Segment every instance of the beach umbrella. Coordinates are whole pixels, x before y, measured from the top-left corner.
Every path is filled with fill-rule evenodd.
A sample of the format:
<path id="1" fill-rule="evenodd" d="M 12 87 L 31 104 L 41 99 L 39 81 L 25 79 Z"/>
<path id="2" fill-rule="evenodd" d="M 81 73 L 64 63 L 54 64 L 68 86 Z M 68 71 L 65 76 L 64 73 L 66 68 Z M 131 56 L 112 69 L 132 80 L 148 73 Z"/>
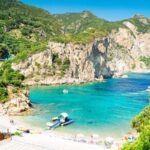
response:
<path id="1" fill-rule="evenodd" d="M 90 136 L 94 139 L 98 139 L 99 137 L 99 135 L 97 134 L 93 134 Z"/>
<path id="2" fill-rule="evenodd" d="M 134 136 L 132 135 L 131 134 L 128 138 L 128 142 L 132 143 L 134 139 Z"/>
<path id="3" fill-rule="evenodd" d="M 107 142 L 111 144 L 113 143 L 114 139 L 112 137 L 108 137 L 104 140 Z"/>
<path id="4" fill-rule="evenodd" d="M 77 138 L 81 138 L 85 137 L 84 134 L 82 134 L 80 133 L 76 135 Z"/>
<path id="5" fill-rule="evenodd" d="M 96 143 L 100 142 L 100 138 L 98 134 L 92 134 L 91 137 L 91 143 Z"/>
<path id="6" fill-rule="evenodd" d="M 84 134 L 80 133 L 76 135 L 76 140 L 79 142 L 86 142 Z"/>

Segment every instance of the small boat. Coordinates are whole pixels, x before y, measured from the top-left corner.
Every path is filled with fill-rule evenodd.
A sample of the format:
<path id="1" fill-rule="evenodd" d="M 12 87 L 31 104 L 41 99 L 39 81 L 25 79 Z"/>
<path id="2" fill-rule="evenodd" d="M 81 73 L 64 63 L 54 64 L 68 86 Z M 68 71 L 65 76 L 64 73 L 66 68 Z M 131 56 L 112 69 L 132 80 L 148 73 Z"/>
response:
<path id="1" fill-rule="evenodd" d="M 121 78 L 128 78 L 128 75 L 122 75 Z"/>
<path id="2" fill-rule="evenodd" d="M 145 90 L 148 92 L 150 92 L 150 86 L 147 86 L 149 87 Z"/>
<path id="3" fill-rule="evenodd" d="M 58 116 L 52 118 L 52 121 L 58 121 L 56 120 L 63 118 L 61 119 L 69 117 L 68 116 L 68 114 L 64 112 L 62 113 Z"/>
<path id="4" fill-rule="evenodd" d="M 70 118 L 68 118 L 68 114 L 64 112 L 65 113 L 61 113 L 59 116 L 52 118 L 52 121 L 51 119 L 52 122 L 48 122 L 47 125 L 50 129 L 54 129 L 60 126 L 65 126 L 70 124 L 74 122 L 74 120 Z"/>
<path id="5" fill-rule="evenodd" d="M 148 92 L 150 92 L 150 88 L 149 88 L 145 90 Z"/>
<path id="6" fill-rule="evenodd" d="M 74 120 L 70 118 L 68 118 L 67 121 L 66 121 L 60 125 L 64 126 L 68 125 L 74 122 Z"/>
<path id="7" fill-rule="evenodd" d="M 59 120 L 58 120 L 54 122 L 47 122 L 47 126 L 51 129 L 54 129 L 60 126 L 61 125 L 61 121 Z"/>
<path id="8" fill-rule="evenodd" d="M 68 90 L 66 89 L 64 89 L 63 92 L 64 94 L 68 94 Z"/>

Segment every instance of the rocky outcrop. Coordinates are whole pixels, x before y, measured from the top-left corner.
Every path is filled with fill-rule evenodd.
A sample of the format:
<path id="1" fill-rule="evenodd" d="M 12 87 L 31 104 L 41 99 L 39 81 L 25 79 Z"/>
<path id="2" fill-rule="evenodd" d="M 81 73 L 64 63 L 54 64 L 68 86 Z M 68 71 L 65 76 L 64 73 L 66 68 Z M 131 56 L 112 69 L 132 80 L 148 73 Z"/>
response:
<path id="1" fill-rule="evenodd" d="M 47 50 L 43 52 L 33 55 L 24 62 L 23 62 L 19 64 L 13 64 L 13 69 L 18 70 L 25 75 L 26 78 L 25 83 L 30 85 L 37 84 L 52 84 L 73 83 L 79 83 L 88 82 L 96 80 L 102 80 L 102 79 L 107 77 L 111 77 L 112 73 L 107 65 L 107 46 L 104 45 L 105 39 L 104 40 L 100 39 L 97 39 L 92 43 L 84 45 L 85 44 L 75 44 L 71 43 L 65 44 L 61 43 L 49 42 Z M 64 74 L 61 73 L 62 68 L 65 67 L 62 62 L 64 62 L 67 58 L 68 60 L 68 68 L 66 69 Z M 57 56 L 57 59 L 53 58 Z"/>
<path id="2" fill-rule="evenodd" d="M 10 86 L 9 88 L 8 86 L 9 97 L 9 101 L 3 104 L 0 104 L 0 113 L 4 114 L 13 115 L 19 115 L 24 112 L 29 111 L 31 109 L 31 105 L 32 105 L 29 99 L 28 98 L 28 93 L 29 93 L 27 89 L 15 89 L 15 88 Z"/>
<path id="3" fill-rule="evenodd" d="M 150 44 L 149 46 L 150 38 L 150 33 L 138 33 L 137 29 L 130 21 L 125 21 L 123 24 L 126 26 L 113 31 L 110 33 L 109 38 L 97 39 L 93 42 L 88 44 L 79 44 L 69 43 L 67 44 L 63 43 L 49 42 L 46 50 L 43 52 L 35 54 L 30 57 L 25 61 L 18 64 L 12 64 L 13 69 L 18 70 L 25 75 L 26 79 L 23 83 L 30 85 L 39 85 L 37 84 L 44 85 L 54 84 L 73 83 L 81 83 L 93 81 L 97 80 L 101 80 L 104 78 L 113 77 L 111 76 L 117 77 L 127 72 L 132 71 L 142 71 L 147 69 L 144 63 L 140 61 L 140 56 L 150 56 Z"/>
<path id="4" fill-rule="evenodd" d="M 110 55 L 107 57 L 111 57 L 111 60 L 109 62 L 109 66 L 114 73 L 114 76 L 120 74 L 121 74 L 132 71 L 137 71 L 141 72 L 147 69 L 144 63 L 140 61 L 141 56 L 150 56 L 150 45 L 148 44 L 150 41 L 150 33 L 138 33 L 136 26 L 135 26 L 131 23 L 125 20 L 124 25 L 126 25 L 126 28 L 118 28 L 120 29 L 116 32 L 117 31 L 113 31 L 110 35 L 111 40 L 112 38 L 110 50 L 108 55 Z"/>

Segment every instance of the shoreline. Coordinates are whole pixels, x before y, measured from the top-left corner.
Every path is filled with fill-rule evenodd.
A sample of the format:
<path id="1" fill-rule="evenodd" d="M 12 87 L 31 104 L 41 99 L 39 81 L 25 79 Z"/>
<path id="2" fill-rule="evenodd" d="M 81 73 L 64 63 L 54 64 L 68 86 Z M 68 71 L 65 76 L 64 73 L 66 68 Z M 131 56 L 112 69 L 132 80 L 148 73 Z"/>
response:
<path id="1" fill-rule="evenodd" d="M 127 134 L 135 132 L 131 127 L 131 130 L 126 132 L 123 134 L 119 136 L 118 134 L 115 134 L 115 131 L 113 135 L 112 134 L 106 135 L 105 133 L 99 132 L 101 133 L 91 132 L 86 132 L 82 130 L 75 132 L 69 131 L 71 132 L 64 130 L 66 129 L 60 130 L 56 130 L 58 129 L 53 130 L 49 130 L 45 122 L 45 128 L 38 126 L 33 126 L 32 124 L 25 121 L 24 122 L 24 118 L 20 116 L 17 116 L 12 118 L 17 121 L 16 122 L 16 123 L 23 127 L 30 128 L 28 129 L 34 130 L 38 130 L 42 132 L 44 131 L 48 131 L 52 132 L 57 135 L 60 136 L 66 137 L 66 138 L 70 137 L 74 137 L 79 134 L 81 134 L 85 136 L 87 138 L 91 137 L 91 135 L 95 134 L 99 135 L 102 140 L 106 140 L 104 139 L 109 136 L 110 137 L 111 137 L 115 140 L 123 139 L 122 138 L 123 136 Z"/>
<path id="2" fill-rule="evenodd" d="M 19 137 L 15 136 L 11 138 L 13 139 L 9 142 L 5 141 L 4 143 L 0 141 L 0 146 L 2 146 L 1 149 L 3 150 L 3 147 L 8 146 L 10 142 L 13 143 L 17 149 L 18 144 L 14 143 L 16 142 L 16 139 L 21 142 L 25 144 L 28 148 L 30 148 L 30 144 L 35 145 L 34 147 L 38 147 L 40 148 L 43 144 L 41 143 L 45 143 L 48 145 L 49 142 L 53 144 L 48 146 L 46 146 L 47 149 L 52 148 L 58 150 L 60 150 L 56 148 L 58 147 L 58 141 L 60 142 L 63 147 L 64 150 L 69 150 L 69 145 L 73 146 L 72 149 L 72 150 L 76 150 L 76 147 L 78 147 L 84 150 L 92 149 L 95 150 L 101 149 L 104 150 L 106 149 L 105 143 L 104 145 L 105 140 L 100 137 L 99 138 L 98 144 L 97 141 L 91 141 L 91 137 L 82 136 L 82 134 L 81 133 L 77 135 L 72 135 L 64 134 L 57 132 L 49 130 L 41 130 L 37 128 L 33 127 L 27 127 L 25 123 L 15 117 L 12 117 L 5 115 L 6 116 L 0 115 L 0 131 L 2 132 L 6 132 L 9 128 L 10 133 L 14 133 L 17 132 L 15 131 L 20 132 L 16 129 L 21 128 L 26 128 L 30 129 L 31 132 L 27 134 L 28 133 L 22 133 L 23 137 Z M 120 146 L 125 142 L 121 139 L 113 139 L 112 150 L 114 150 L 114 147 L 116 147 Z M 13 125 L 10 123 L 10 119 L 12 119 L 14 120 L 14 124 Z M 37 145 L 38 139 L 40 143 L 38 143 Z"/>
<path id="3" fill-rule="evenodd" d="M 120 78 L 124 78 L 123 76 L 129 73 L 140 73 L 138 74 L 143 73 L 150 73 L 150 69 L 137 69 L 139 70 L 134 70 L 122 73 L 119 73 L 116 77 L 115 74 L 111 77 L 104 79 L 106 78 L 101 79 L 100 77 L 100 79 L 96 79 L 96 77 L 94 80 L 88 81 L 75 81 L 76 79 L 71 82 L 67 82 L 59 83 L 60 82 L 56 83 L 46 84 L 42 83 L 38 84 L 30 84 L 22 83 L 26 86 L 31 87 L 39 87 L 46 86 L 44 87 L 48 86 L 55 87 L 62 86 L 66 86 L 79 85 L 90 84 L 97 83 L 106 82 L 106 80 L 116 78 L 116 79 Z"/>
<path id="4" fill-rule="evenodd" d="M 51 138 L 56 140 L 61 140 L 63 146 L 65 147 L 66 144 L 65 143 L 66 141 L 69 145 L 69 143 L 74 142 L 71 144 L 76 145 L 78 145 L 79 147 L 80 143 L 82 147 L 86 147 L 85 145 L 88 144 L 89 148 L 90 146 L 94 147 L 91 149 L 96 150 L 101 148 L 105 149 L 105 145 L 104 143 L 105 139 L 102 137 L 100 137 L 100 138 L 102 142 L 101 144 L 95 144 L 88 141 L 92 140 L 90 138 L 90 134 L 87 138 L 87 136 L 84 136 L 84 140 L 86 139 L 86 143 L 85 140 L 84 142 L 82 141 L 80 142 L 75 139 L 76 137 L 76 135 L 70 135 L 64 132 L 65 133 L 55 131 L 51 131 L 43 130 L 40 128 L 32 127 L 32 125 L 24 122 L 19 119 L 23 116 L 16 117 L 18 116 L 12 116 L 4 115 L 0 114 L 0 131 L 8 131 L 6 130 L 13 127 L 10 124 L 10 119 L 11 119 L 15 120 L 16 126 L 12 129 L 19 127 L 24 127 L 30 129 L 33 133 L 33 135 L 31 134 L 26 135 L 26 133 L 23 138 L 19 137 L 17 137 L 20 141 L 25 140 L 28 142 L 32 144 L 35 143 L 32 141 L 36 140 L 37 136 L 39 138 L 44 137 L 44 136 L 48 138 L 51 137 Z M 113 138 L 114 140 L 115 146 L 119 144 L 116 143 L 120 143 L 119 145 L 121 146 L 124 142 L 124 137 L 122 138 Z M 92 84 L 96 82 L 87 82 L 89 83 L 83 83 L 86 84 Z M 47 143 L 49 142 L 47 139 L 46 141 L 42 141 Z M 73 85 L 77 85 L 75 84 L 72 84 L 69 86 Z M 129 135 L 127 132 L 125 135 Z M 27 138 L 30 137 L 30 140 Z M 57 141 L 56 142 L 56 143 L 54 142 L 56 144 L 57 146 Z M 83 133 L 78 133 L 81 134 Z M 134 133 L 129 133 L 132 134 Z M 14 142 L 13 139 L 12 141 Z M 66 150 L 65 148 L 63 149 Z M 75 150 L 77 149 L 72 149 Z M 148 71 L 147 73 L 149 73 Z M 99 81 L 95 81 L 97 82 Z M 63 86 L 62 84 L 61 86 Z M 51 140 L 50 138 L 49 140 Z M 0 143 L 1 145 L 1 141 Z M 81 148 L 83 149 L 85 148 Z"/>

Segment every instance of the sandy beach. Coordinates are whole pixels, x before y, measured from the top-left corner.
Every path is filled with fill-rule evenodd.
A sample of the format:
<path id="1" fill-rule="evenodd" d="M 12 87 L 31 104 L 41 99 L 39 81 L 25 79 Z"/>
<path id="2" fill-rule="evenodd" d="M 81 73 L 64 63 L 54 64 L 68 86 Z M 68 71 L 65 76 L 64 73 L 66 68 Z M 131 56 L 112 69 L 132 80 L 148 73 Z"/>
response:
<path id="1" fill-rule="evenodd" d="M 12 136 L 12 139 L 10 140 L 5 140 L 0 142 L 0 149 L 3 150 L 21 150 L 19 149 L 26 150 L 71 150 L 69 149 L 76 150 L 103 150 L 107 149 L 104 143 L 98 144 L 92 144 L 86 141 L 80 141 L 76 139 L 74 138 L 76 137 L 69 137 L 58 135 L 55 132 L 46 130 L 44 131 L 40 131 L 37 129 L 33 129 L 32 127 L 31 132 L 32 133 L 22 133 L 22 137 L 16 136 Z M 25 127 L 19 122 L 14 120 L 15 123 L 13 124 L 10 123 L 10 119 L 13 119 L 10 117 L 1 115 L 0 118 L 0 131 L 3 132 L 7 132 L 8 128 L 10 132 L 11 133 L 15 133 L 19 127 Z M 119 145 L 120 141 L 114 141 L 114 143 L 110 149 L 113 150 L 117 150 Z"/>

